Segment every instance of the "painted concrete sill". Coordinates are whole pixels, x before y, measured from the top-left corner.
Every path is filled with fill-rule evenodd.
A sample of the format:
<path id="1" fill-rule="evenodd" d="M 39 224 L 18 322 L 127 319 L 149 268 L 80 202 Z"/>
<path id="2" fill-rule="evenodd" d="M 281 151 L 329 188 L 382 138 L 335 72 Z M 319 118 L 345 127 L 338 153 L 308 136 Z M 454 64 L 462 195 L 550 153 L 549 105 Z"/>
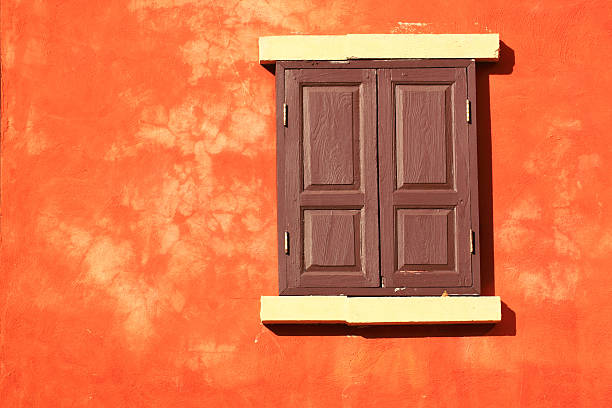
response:
<path id="1" fill-rule="evenodd" d="M 262 296 L 260 313 L 261 321 L 268 324 L 291 323 L 337 323 L 351 325 L 384 325 L 492 323 L 501 322 L 501 299 L 497 296 L 455 296 L 433 297 L 357 297 L 335 296 Z"/>

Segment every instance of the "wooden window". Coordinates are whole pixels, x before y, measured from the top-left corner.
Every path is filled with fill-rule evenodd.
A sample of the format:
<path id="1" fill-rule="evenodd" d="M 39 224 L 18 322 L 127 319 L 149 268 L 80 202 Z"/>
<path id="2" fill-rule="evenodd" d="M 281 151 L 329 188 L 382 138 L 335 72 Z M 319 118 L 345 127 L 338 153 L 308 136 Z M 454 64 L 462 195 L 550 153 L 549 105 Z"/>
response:
<path id="1" fill-rule="evenodd" d="M 277 151 L 279 234 L 279 278 L 281 295 L 340 295 L 387 296 L 458 294 L 480 294 L 476 155 L 474 62 L 470 60 L 406 60 L 402 61 L 277 62 L 278 147 Z"/>

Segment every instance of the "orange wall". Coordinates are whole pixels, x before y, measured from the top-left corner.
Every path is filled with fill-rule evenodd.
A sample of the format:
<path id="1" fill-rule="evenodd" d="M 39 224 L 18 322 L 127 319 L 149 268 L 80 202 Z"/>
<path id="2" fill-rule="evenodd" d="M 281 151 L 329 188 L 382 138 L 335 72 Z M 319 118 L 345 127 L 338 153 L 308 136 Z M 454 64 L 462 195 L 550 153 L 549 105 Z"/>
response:
<path id="1" fill-rule="evenodd" d="M 611 288 L 612 284 L 611 78 L 612 11 L 609 1 L 356 0 L 259 1 L 131 0 L 82 1 L 2 0 L 2 274 L 0 282 L 0 406 L 5 407 L 142 407 L 303 406 L 585 407 L 612 406 Z M 274 76 L 258 64 L 257 36 L 289 33 L 337 34 L 346 33 L 500 33 L 504 44 L 500 64 L 480 64 L 478 78 L 484 293 L 500 295 L 505 304 L 503 322 L 495 328 L 449 327 L 373 329 L 286 329 L 273 332 L 259 323 L 259 296 L 277 292 L 275 173 Z"/>

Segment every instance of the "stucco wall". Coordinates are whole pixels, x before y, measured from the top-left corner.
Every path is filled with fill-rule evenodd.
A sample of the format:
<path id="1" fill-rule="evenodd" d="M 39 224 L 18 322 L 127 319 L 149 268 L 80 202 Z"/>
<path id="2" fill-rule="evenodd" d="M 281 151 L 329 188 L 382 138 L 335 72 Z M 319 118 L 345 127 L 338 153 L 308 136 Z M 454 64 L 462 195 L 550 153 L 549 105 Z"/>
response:
<path id="1" fill-rule="evenodd" d="M 137 407 L 309 406 L 582 407 L 610 406 L 612 398 L 611 302 L 608 288 L 612 287 L 611 84 L 612 9 L 608 1 L 364 1 L 235 1 L 201 2 L 190 0 L 76 1 L 2 0 L 2 202 L 2 274 L 0 281 L 0 404 L 4 407 Z M 500 33 L 504 45 L 500 63 L 479 65 L 478 78 L 484 293 L 500 295 L 505 303 L 503 321 L 497 328 L 286 329 L 273 332 L 259 323 L 259 296 L 277 292 L 275 174 L 274 77 L 258 64 L 257 36 L 280 34 L 340 34 L 349 33 Z"/>

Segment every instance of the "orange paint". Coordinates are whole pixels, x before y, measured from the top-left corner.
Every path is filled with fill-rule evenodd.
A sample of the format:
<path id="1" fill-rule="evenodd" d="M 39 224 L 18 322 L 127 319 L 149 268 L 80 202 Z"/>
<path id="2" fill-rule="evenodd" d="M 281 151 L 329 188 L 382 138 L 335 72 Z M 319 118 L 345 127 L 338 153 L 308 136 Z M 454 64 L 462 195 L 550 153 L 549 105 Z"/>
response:
<path id="1" fill-rule="evenodd" d="M 612 329 L 609 289 L 612 284 L 612 206 L 610 129 L 611 43 L 610 5 L 607 1 L 447 2 L 349 0 L 202 2 L 191 0 L 74 1 L 2 0 L 2 204 L 2 271 L 0 291 L 0 405 L 8 407 L 109 406 L 292 406 L 603 407 L 612 405 L 612 353 L 607 336 Z M 478 111 L 483 214 L 483 271 L 489 268 L 484 293 L 500 295 L 506 305 L 502 322 L 497 328 L 423 328 L 290 330 L 275 333 L 259 324 L 259 296 L 277 293 L 276 250 L 274 77 L 258 64 L 257 39 L 261 35 L 372 33 L 457 33 L 499 32 L 504 43 L 500 63 L 478 65 Z"/>

